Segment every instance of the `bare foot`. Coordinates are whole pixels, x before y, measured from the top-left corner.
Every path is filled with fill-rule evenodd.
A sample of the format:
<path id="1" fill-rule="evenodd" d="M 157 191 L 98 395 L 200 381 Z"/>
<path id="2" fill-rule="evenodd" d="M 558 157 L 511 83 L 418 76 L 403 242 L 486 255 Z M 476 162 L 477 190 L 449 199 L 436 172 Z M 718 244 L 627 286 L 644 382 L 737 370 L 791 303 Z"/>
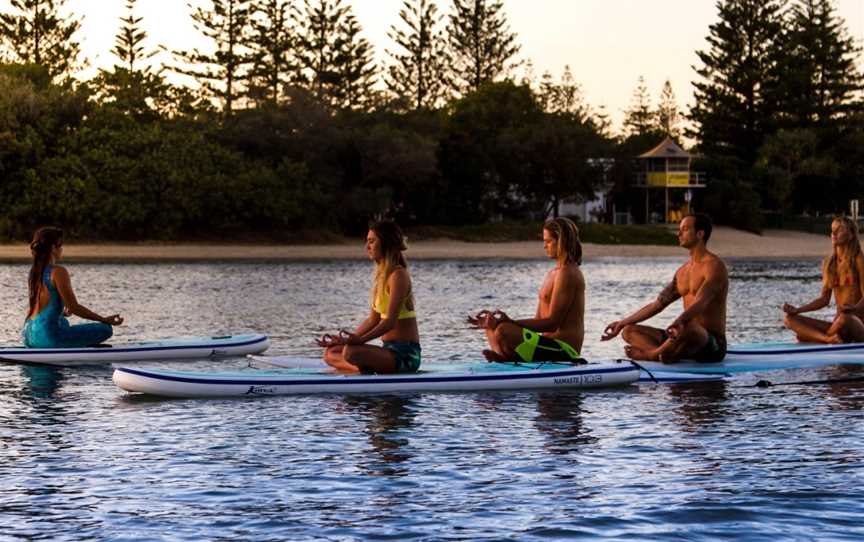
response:
<path id="1" fill-rule="evenodd" d="M 630 345 L 629 345 L 624 347 L 625 355 L 631 359 L 635 360 L 652 361 L 657 361 L 659 357 L 654 350 L 644 350 L 640 348 Z"/>
<path id="2" fill-rule="evenodd" d="M 840 334 L 834 334 L 832 335 L 828 335 L 827 340 L 828 338 L 827 343 L 830 344 L 842 344 L 844 343 L 843 339 L 838 335 Z"/>
<path id="3" fill-rule="evenodd" d="M 498 353 L 492 350 L 482 350 L 482 353 L 486 360 L 490 362 L 499 362 L 508 361 L 505 357 Z"/>

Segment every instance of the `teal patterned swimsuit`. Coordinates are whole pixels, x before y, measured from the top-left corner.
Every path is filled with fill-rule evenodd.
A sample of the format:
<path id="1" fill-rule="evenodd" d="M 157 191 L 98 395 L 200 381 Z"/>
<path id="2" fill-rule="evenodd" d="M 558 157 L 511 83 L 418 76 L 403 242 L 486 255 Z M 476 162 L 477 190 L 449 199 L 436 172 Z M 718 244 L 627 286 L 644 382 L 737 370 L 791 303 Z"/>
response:
<path id="1" fill-rule="evenodd" d="M 418 371 L 421 361 L 421 348 L 419 343 L 411 341 L 383 341 L 383 347 L 392 351 L 395 359 L 397 373 L 412 373 Z"/>
<path id="2" fill-rule="evenodd" d="M 93 323 L 73 325 L 63 316 L 64 304 L 57 290 L 52 283 L 51 279 L 52 265 L 47 265 L 43 272 L 42 281 L 49 293 L 49 303 L 35 317 L 26 319 L 22 335 L 25 346 L 32 348 L 71 348 L 93 346 L 103 342 L 112 336 L 113 332 L 112 326 L 102 323 Z"/>

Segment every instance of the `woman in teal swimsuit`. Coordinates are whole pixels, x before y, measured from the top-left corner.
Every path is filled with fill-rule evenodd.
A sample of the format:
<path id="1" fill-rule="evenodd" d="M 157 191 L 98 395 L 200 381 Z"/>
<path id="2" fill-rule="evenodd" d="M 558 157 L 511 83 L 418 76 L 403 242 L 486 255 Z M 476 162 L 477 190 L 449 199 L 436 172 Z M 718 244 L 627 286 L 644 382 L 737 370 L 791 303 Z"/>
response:
<path id="1" fill-rule="evenodd" d="M 367 318 L 351 333 L 343 330 L 335 334 L 326 334 L 317 340 L 318 345 L 325 348 L 324 359 L 329 365 L 339 371 L 351 373 L 395 373 L 416 372 L 421 362 L 421 350 L 410 277 L 405 259 L 402 252 L 407 249 L 402 232 L 393 221 L 379 221 L 371 226 L 367 234 L 366 247 L 368 256 L 375 264 L 375 278 L 370 295 L 371 309 Z M 382 347 L 366 344 L 370 341 L 380 337 L 384 343 Z"/>
<path id="2" fill-rule="evenodd" d="M 72 288 L 68 272 L 65 268 L 55 265 L 62 255 L 63 233 L 60 228 L 44 227 L 36 232 L 30 245 L 33 261 L 28 280 L 30 309 L 22 333 L 24 345 L 34 348 L 69 348 L 93 346 L 103 342 L 113 335 L 113 326 L 122 324 L 123 319 L 119 314 L 103 317 L 79 304 Z M 100 323 L 71 325 L 65 317 L 68 313 Z"/>

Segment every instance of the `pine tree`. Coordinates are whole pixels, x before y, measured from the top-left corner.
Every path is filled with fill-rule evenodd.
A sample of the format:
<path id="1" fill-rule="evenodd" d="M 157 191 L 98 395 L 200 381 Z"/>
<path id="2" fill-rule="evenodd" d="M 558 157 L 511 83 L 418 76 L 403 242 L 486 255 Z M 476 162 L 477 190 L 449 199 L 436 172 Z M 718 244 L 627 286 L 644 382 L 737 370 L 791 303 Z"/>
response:
<path id="1" fill-rule="evenodd" d="M 538 85 L 528 77 L 523 78 L 522 84 L 531 88 L 536 88 L 536 96 L 539 104 L 544 112 L 551 112 L 555 105 L 557 98 L 558 90 L 558 86 L 551 72 L 547 70 L 543 72 Z"/>
<path id="2" fill-rule="evenodd" d="M 343 5 L 342 0 L 304 0 L 303 22 L 298 35 L 298 56 L 312 93 L 320 99 L 335 107 L 350 108 L 361 106 L 370 99 L 375 75 L 371 45 L 360 36 L 360 28 L 349 6 Z"/>
<path id="3" fill-rule="evenodd" d="M 135 15 L 135 5 L 137 0 L 126 0 L 127 15 L 121 18 L 122 25 L 115 38 L 115 47 L 111 50 L 120 62 L 110 70 L 101 69 L 92 82 L 98 91 L 97 96 L 105 103 L 109 103 L 119 110 L 139 119 L 152 118 L 158 115 L 158 111 L 166 112 L 175 108 L 176 97 L 171 95 L 171 88 L 165 81 L 160 70 L 154 73 L 150 67 L 141 63 L 157 55 L 157 50 L 148 50 L 144 44 L 148 34 L 140 26 L 143 18 Z"/>
<path id="4" fill-rule="evenodd" d="M 293 24 L 291 0 L 255 0 L 252 9 L 251 26 L 252 32 L 248 42 L 252 52 L 252 65 L 249 75 L 249 95 L 254 101 L 277 103 L 283 94 L 286 86 L 297 82 L 300 77 L 298 61 L 295 57 L 296 29 Z"/>
<path id="5" fill-rule="evenodd" d="M 196 29 L 213 42 L 216 49 L 214 53 L 204 53 L 196 49 L 189 51 L 174 51 L 175 56 L 187 65 L 172 67 L 174 71 L 195 78 L 209 96 L 223 100 L 223 112 L 229 114 L 233 111 L 235 102 L 241 94 L 241 89 L 247 77 L 247 66 L 252 62 L 246 47 L 249 32 L 250 0 L 213 0 L 211 9 L 189 6 L 193 9 L 192 18 Z"/>
<path id="6" fill-rule="evenodd" d="M 550 72 L 545 72 L 542 77 L 537 94 L 538 99 L 545 112 L 566 115 L 584 121 L 590 117 L 591 113 L 584 101 L 580 85 L 576 81 L 569 65 L 565 65 L 560 81 L 556 83 Z"/>
<path id="7" fill-rule="evenodd" d="M 766 133 L 772 132 L 777 103 L 769 91 L 773 75 L 772 68 L 777 65 L 780 55 L 779 44 L 783 28 L 782 14 L 787 4 L 787 0 L 721 0 L 718 4 L 719 20 L 710 26 L 707 41 L 710 47 L 708 51 L 696 51 L 702 65 L 695 70 L 702 80 L 694 82 L 695 104 L 688 116 L 695 126 L 689 134 L 699 141 L 700 150 L 706 155 L 731 158 L 746 166 L 752 165 Z"/>
<path id="8" fill-rule="evenodd" d="M 140 67 L 136 62 L 152 58 L 158 51 L 146 51 L 143 43 L 147 36 L 146 32 L 139 27 L 143 18 L 135 15 L 135 5 L 137 0 L 126 0 L 127 16 L 121 18 L 122 26 L 115 39 L 115 47 L 111 50 L 129 72 L 134 72 Z M 149 71 L 149 68 L 144 68 L 144 71 Z"/>
<path id="9" fill-rule="evenodd" d="M 654 114 L 655 118 L 656 128 L 676 140 L 680 135 L 680 123 L 681 119 L 671 82 L 667 79 L 664 84 L 661 91 L 658 107 Z"/>
<path id="10" fill-rule="evenodd" d="M 789 26 L 782 63 L 778 66 L 778 99 L 782 100 L 783 124 L 791 127 L 826 126 L 861 108 L 855 97 L 862 88 L 862 76 L 856 64 L 861 51 L 847 32 L 843 22 L 835 13 L 832 0 L 795 0 L 789 11 Z"/>
<path id="11" fill-rule="evenodd" d="M 63 17 L 60 12 L 67 0 L 9 0 L 11 5 L 17 13 L 0 13 L 0 41 L 6 50 L 4 56 L 15 62 L 36 64 L 44 67 L 52 78 L 69 76 L 79 68 L 80 43 L 73 40 L 81 25 L 80 20 L 72 17 Z"/>
<path id="12" fill-rule="evenodd" d="M 630 108 L 625 111 L 624 127 L 627 135 L 644 135 L 651 131 L 655 126 L 655 116 L 653 111 L 650 97 L 644 76 L 640 76 L 638 80 L 637 86 L 632 95 Z"/>
<path id="13" fill-rule="evenodd" d="M 520 65 L 522 73 L 521 77 L 519 81 L 522 86 L 527 86 L 533 88 L 536 86 L 535 66 L 532 60 L 527 59 Z M 544 76 L 548 74 L 551 79 L 551 73 L 547 72 L 544 72 Z"/>
<path id="14" fill-rule="evenodd" d="M 299 17 L 302 21 L 300 30 L 298 34 L 298 56 L 304 71 L 304 76 L 313 94 L 321 98 L 328 93 L 328 88 L 338 81 L 335 70 L 337 51 L 335 45 L 335 36 L 339 23 L 349 12 L 349 8 L 341 5 L 341 0 L 330 1 L 326 0 L 320 0 L 313 4 L 313 0 L 304 0 L 304 7 L 303 12 Z"/>
<path id="15" fill-rule="evenodd" d="M 516 42 L 517 35 L 510 31 L 501 0 L 453 0 L 453 12 L 450 17 L 448 28 L 449 42 L 453 73 L 453 89 L 457 92 L 467 93 L 477 89 L 483 84 L 494 81 L 514 68 L 513 60 L 521 48 Z"/>
<path id="16" fill-rule="evenodd" d="M 438 15 L 438 9 L 433 0 L 404 0 L 400 15 L 403 28 L 393 25 L 388 36 L 401 48 L 400 52 L 388 52 L 394 63 L 390 66 L 387 81 L 388 89 L 398 98 L 406 100 L 413 109 L 431 109 L 440 105 L 446 100 L 448 92 L 447 69 L 449 61 L 446 39 L 439 27 L 442 17 Z"/>
<path id="17" fill-rule="evenodd" d="M 334 95 L 338 103 L 341 102 L 341 106 L 348 109 L 365 109 L 374 101 L 373 87 L 375 82 L 377 70 L 373 60 L 374 51 L 371 45 L 366 39 L 361 37 L 361 28 L 355 16 L 349 13 L 345 18 L 339 28 L 338 42 L 340 53 L 337 57 L 337 71 L 340 75 L 341 83 L 340 88 Z"/>

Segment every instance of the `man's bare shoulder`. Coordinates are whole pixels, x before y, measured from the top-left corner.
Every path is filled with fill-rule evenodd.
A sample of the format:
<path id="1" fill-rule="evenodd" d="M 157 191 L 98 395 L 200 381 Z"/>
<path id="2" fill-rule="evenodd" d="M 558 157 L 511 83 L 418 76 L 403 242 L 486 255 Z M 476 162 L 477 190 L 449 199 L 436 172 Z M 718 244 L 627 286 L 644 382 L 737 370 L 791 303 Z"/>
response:
<path id="1" fill-rule="evenodd" d="M 567 263 L 560 269 L 569 275 L 574 276 L 582 277 L 583 275 L 580 265 L 575 263 Z"/>
<path id="2" fill-rule="evenodd" d="M 562 280 L 576 284 L 584 284 L 584 276 L 579 265 L 574 263 L 569 263 L 557 269 L 558 273 L 557 277 L 559 281 Z"/>
<path id="3" fill-rule="evenodd" d="M 704 261 L 705 264 L 713 270 L 727 274 L 728 272 L 726 264 L 724 260 L 720 257 L 714 253 L 708 252 L 707 257 Z"/>

